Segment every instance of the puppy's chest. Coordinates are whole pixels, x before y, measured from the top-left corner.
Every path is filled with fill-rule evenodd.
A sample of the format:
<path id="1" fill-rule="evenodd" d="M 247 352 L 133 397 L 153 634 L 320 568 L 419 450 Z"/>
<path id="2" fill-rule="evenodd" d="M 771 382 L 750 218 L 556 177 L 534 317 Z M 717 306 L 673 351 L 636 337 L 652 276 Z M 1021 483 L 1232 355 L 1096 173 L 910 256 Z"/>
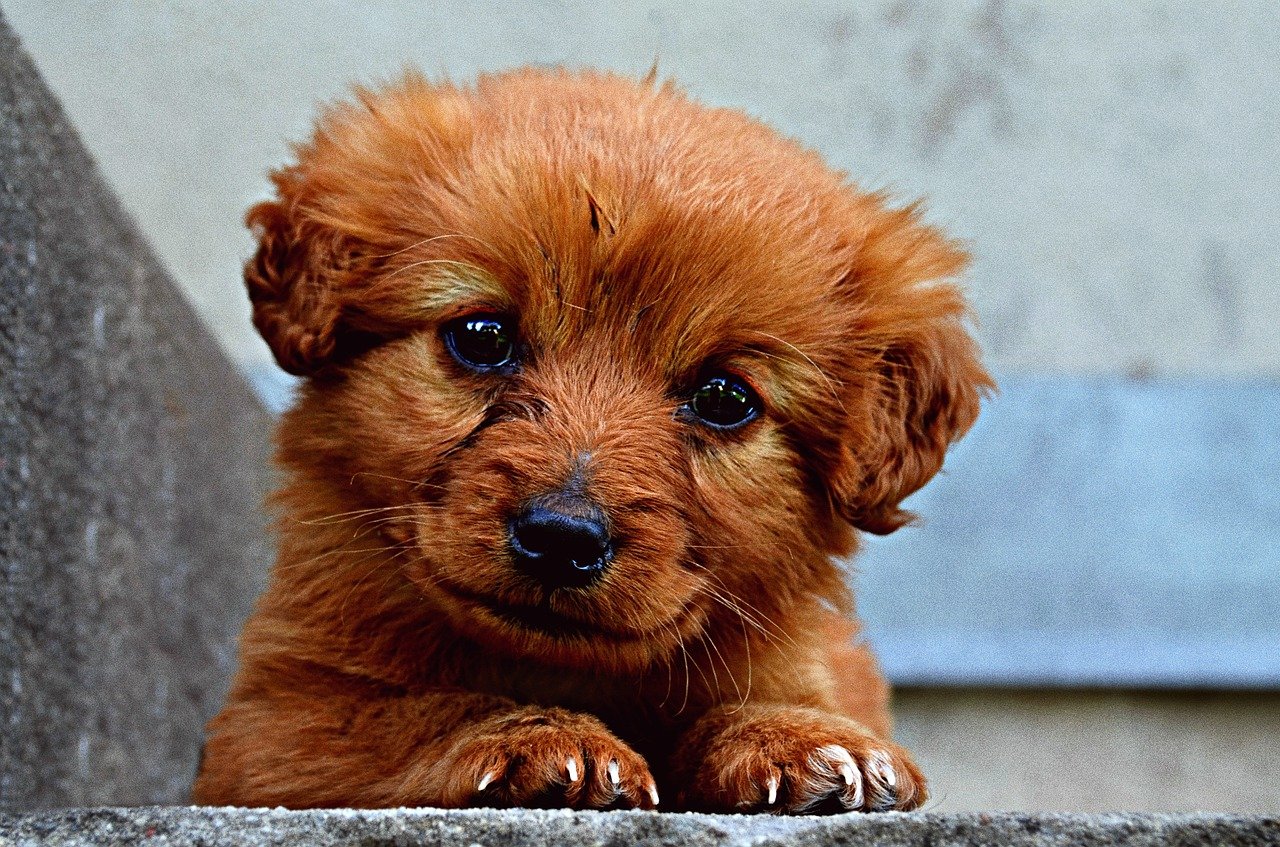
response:
<path id="1" fill-rule="evenodd" d="M 652 729 L 656 724 L 668 724 L 670 720 L 660 701 L 655 701 L 644 679 L 633 676 L 613 676 L 595 672 L 543 667 L 530 663 L 509 662 L 486 668 L 471 669 L 464 683 L 467 688 L 508 697 L 523 704 L 557 707 L 594 714 L 616 731 L 626 734 L 629 727 Z"/>
<path id="2" fill-rule="evenodd" d="M 531 663 L 510 661 L 499 663 L 486 667 L 473 667 L 464 672 L 464 684 L 469 689 L 510 697 L 518 702 L 596 712 L 600 708 L 638 699 L 639 686 L 636 680 L 611 677 L 586 672 L 544 667 Z"/>

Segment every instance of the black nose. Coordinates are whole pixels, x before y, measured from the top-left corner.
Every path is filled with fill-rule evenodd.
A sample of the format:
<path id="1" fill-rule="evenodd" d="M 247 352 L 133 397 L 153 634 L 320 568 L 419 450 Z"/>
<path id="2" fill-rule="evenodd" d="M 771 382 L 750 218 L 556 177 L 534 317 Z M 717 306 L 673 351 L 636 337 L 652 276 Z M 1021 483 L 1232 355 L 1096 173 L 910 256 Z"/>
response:
<path id="1" fill-rule="evenodd" d="M 511 549 L 517 567 L 550 588 L 583 587 L 598 579 L 612 558 L 610 539 L 603 513 L 593 505 L 574 504 L 573 508 L 555 508 L 542 505 L 531 506 L 520 513 L 511 521 L 509 532 Z"/>

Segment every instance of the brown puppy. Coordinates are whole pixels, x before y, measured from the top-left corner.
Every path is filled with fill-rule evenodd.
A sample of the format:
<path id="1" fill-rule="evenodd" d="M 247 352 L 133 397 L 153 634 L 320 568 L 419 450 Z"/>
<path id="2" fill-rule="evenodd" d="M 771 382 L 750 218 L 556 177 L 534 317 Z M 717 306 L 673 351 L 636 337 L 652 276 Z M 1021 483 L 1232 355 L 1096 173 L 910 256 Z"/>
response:
<path id="1" fill-rule="evenodd" d="M 294 164 L 273 175 L 279 198 L 248 213 L 261 247 L 245 272 L 258 326 L 284 369 L 308 377 L 279 431 L 281 545 L 270 587 L 243 632 L 240 671 L 225 709 L 214 719 L 194 796 L 199 803 L 286 806 L 547 805 L 664 808 L 788 813 L 916 808 L 926 797 L 924 780 L 906 752 L 891 741 L 886 685 L 856 634 L 852 600 L 835 557 L 855 551 L 857 529 L 886 534 L 911 519 L 898 503 L 937 473 L 948 445 L 972 424 L 989 379 L 965 330 L 963 298 L 946 280 L 966 265 L 962 250 L 906 210 L 855 189 L 808 151 L 738 112 L 699 107 L 672 86 L 589 73 L 528 70 L 480 78 L 474 89 L 430 84 L 417 75 L 329 110 Z"/>

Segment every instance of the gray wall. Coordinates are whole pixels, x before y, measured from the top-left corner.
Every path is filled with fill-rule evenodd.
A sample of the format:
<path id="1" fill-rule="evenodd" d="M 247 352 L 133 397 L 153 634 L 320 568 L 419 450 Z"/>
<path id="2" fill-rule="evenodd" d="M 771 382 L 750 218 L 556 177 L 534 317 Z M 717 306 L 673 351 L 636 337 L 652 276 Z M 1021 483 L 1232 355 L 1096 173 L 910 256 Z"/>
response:
<path id="1" fill-rule="evenodd" d="M 1280 168 L 1275 165 L 1276 126 L 1280 126 L 1280 4 L 1267 0 L 1228 3 L 972 0 L 597 2 L 574 0 L 407 2 L 73 2 L 6 0 L 5 11 L 123 198 L 233 357 L 251 367 L 269 359 L 250 329 L 237 269 L 250 244 L 238 221 L 246 205 L 265 190 L 264 170 L 286 156 L 285 141 L 305 133 L 317 101 L 335 97 L 353 80 L 385 78 L 407 62 L 458 78 L 526 62 L 588 63 L 641 74 L 653 61 L 709 102 L 739 106 L 813 145 L 866 185 L 929 198 L 932 218 L 970 240 L 978 260 L 970 279 L 985 348 L 999 371 L 1279 375 Z"/>

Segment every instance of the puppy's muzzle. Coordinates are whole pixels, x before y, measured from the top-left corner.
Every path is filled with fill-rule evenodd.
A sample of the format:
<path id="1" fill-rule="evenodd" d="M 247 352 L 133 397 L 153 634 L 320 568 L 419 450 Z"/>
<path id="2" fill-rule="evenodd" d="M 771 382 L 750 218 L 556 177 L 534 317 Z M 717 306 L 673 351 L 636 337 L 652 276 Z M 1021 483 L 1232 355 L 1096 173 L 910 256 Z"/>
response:
<path id="1" fill-rule="evenodd" d="M 613 559 L 613 549 L 606 516 L 598 506 L 579 496 L 553 495 L 533 502 L 514 517 L 509 523 L 509 540 L 513 561 L 517 569 L 539 581 L 548 589 L 585 587 L 598 580 Z"/>

